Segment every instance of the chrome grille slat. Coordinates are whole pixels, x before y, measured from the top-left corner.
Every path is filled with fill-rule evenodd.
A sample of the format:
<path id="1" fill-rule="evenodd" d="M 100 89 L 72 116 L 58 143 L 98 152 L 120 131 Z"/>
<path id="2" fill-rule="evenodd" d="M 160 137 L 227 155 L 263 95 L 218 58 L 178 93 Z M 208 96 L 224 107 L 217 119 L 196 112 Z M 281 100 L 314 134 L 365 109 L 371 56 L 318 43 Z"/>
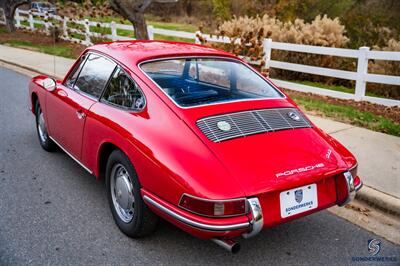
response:
<path id="1" fill-rule="evenodd" d="M 300 128 L 307 128 L 312 126 L 307 119 L 295 108 L 275 108 L 273 109 L 266 109 L 246 111 L 232 113 L 220 115 L 199 119 L 196 123 L 198 127 L 205 135 L 209 139 L 214 142 L 220 142 L 225 140 L 273 131 L 286 130 Z M 217 123 L 223 121 L 229 123 L 230 129 L 227 131 L 220 130 Z M 299 118 L 299 120 L 294 120 L 287 115 L 291 112 L 295 113 Z"/>

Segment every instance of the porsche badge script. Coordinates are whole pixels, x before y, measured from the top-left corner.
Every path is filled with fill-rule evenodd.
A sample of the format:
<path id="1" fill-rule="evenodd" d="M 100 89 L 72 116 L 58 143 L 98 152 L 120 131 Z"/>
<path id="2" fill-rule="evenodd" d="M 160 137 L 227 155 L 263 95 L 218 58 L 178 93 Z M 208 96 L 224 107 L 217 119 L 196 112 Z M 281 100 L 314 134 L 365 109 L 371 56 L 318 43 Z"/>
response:
<path id="1" fill-rule="evenodd" d="M 292 175 L 296 173 L 306 172 L 311 170 L 324 167 L 324 165 L 323 163 L 319 163 L 317 164 L 308 166 L 295 169 L 284 171 L 286 172 L 281 172 L 276 174 L 276 177 L 287 176 Z"/>

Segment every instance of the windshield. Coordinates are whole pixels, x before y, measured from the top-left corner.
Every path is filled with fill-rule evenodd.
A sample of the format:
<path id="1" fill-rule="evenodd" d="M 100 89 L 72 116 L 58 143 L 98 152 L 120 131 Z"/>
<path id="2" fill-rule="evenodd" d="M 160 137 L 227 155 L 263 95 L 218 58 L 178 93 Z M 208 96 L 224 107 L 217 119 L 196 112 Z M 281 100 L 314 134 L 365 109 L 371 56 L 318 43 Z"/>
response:
<path id="1" fill-rule="evenodd" d="M 170 96 L 179 106 L 188 107 L 206 104 L 211 104 L 219 102 L 228 102 L 240 100 L 254 99 L 280 98 L 284 96 L 250 68 L 238 61 L 226 59 L 206 58 L 184 58 L 180 59 L 172 59 L 152 61 L 141 65 L 142 70 Z"/>

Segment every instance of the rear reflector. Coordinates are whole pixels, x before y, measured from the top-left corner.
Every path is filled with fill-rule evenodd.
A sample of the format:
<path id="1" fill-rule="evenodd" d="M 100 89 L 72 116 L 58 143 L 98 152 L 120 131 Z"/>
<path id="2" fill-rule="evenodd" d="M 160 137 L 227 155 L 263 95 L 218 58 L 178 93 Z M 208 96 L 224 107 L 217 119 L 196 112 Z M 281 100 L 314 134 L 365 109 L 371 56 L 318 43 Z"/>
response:
<path id="1" fill-rule="evenodd" d="M 249 207 L 246 199 L 218 200 L 214 200 L 202 199 L 191 196 L 184 194 L 179 202 L 179 206 L 184 209 L 199 215 L 213 217 L 228 217 L 244 215 L 248 213 Z"/>

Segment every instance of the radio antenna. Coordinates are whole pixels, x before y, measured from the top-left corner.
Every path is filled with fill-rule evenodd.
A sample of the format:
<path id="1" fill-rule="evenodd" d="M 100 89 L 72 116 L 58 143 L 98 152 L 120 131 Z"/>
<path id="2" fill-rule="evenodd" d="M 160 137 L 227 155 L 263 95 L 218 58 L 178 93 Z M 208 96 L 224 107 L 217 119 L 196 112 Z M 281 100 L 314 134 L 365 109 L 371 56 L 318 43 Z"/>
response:
<path id="1" fill-rule="evenodd" d="M 53 78 L 56 78 L 56 58 L 54 54 L 54 52 L 57 50 L 55 49 L 56 43 L 56 26 L 54 22 L 54 19 L 51 23 L 52 27 L 53 43 Z"/>

